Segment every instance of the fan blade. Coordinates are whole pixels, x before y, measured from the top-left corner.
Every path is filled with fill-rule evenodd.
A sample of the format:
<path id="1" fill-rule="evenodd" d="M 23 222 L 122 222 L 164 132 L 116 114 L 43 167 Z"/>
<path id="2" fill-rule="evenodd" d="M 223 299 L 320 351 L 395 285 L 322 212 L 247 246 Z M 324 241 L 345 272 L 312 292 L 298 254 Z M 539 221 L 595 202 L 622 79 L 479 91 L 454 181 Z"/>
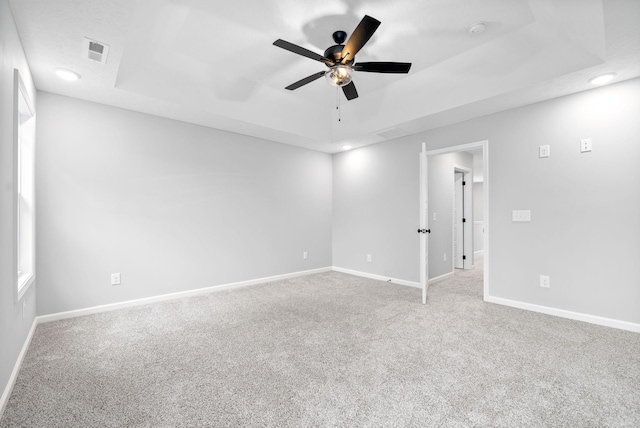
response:
<path id="1" fill-rule="evenodd" d="M 296 82 L 286 87 L 285 89 L 292 90 L 294 90 L 298 88 L 314 81 L 318 79 L 323 76 L 326 72 L 324 71 L 320 71 L 322 72 L 315 73 Z"/>
<path id="2" fill-rule="evenodd" d="M 331 66 L 335 65 L 335 62 L 321 55 L 302 47 L 286 41 L 279 39 L 272 44 L 281 48 L 297 54 L 317 61 L 322 62 Z"/>
<path id="3" fill-rule="evenodd" d="M 353 81 L 348 84 L 344 86 L 342 86 L 342 89 L 347 99 L 347 100 L 351 100 L 357 98 L 358 94 L 354 83 Z"/>
<path id="4" fill-rule="evenodd" d="M 346 43 L 341 54 L 343 64 L 350 60 L 352 62 L 357 53 L 369 40 L 377 29 L 381 22 L 367 15 L 364 16 L 364 17 L 355 29 Z"/>
<path id="5" fill-rule="evenodd" d="M 358 63 L 353 67 L 355 71 L 371 72 L 380 73 L 408 73 L 411 67 L 412 63 L 388 62 L 362 62 Z"/>

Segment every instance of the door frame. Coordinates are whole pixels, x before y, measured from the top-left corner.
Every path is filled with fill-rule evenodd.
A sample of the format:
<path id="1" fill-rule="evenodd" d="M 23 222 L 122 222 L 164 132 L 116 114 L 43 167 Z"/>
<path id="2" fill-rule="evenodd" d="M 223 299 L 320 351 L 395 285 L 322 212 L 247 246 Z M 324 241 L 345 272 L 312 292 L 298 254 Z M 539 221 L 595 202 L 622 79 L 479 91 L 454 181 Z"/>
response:
<path id="1" fill-rule="evenodd" d="M 484 231 L 484 252 L 483 293 L 483 300 L 487 300 L 489 296 L 490 242 L 489 236 L 490 232 L 489 185 L 489 140 L 483 140 L 475 142 L 426 151 L 426 142 L 422 142 L 422 150 L 420 153 L 420 171 L 419 178 L 420 200 L 419 209 L 420 229 L 429 229 L 427 179 L 428 165 L 428 157 L 448 153 L 472 150 L 481 148 L 483 155 L 483 203 Z M 420 264 L 419 268 L 420 274 L 420 284 L 423 291 L 422 303 L 426 304 L 429 281 L 428 276 L 428 233 L 420 233 Z"/>

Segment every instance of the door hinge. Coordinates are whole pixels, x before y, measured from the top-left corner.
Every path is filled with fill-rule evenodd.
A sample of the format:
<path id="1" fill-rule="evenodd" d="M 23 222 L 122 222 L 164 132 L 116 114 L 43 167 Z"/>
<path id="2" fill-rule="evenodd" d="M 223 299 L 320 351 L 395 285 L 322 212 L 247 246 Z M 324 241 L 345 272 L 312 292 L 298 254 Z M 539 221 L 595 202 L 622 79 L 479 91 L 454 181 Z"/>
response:
<path id="1" fill-rule="evenodd" d="M 431 233 L 430 229 L 418 229 L 418 231 L 417 229 L 418 233 Z"/>
<path id="2" fill-rule="evenodd" d="M 465 186 L 466 185 L 466 181 L 462 181 L 462 185 Z"/>
<path id="3" fill-rule="evenodd" d="M 466 222 L 466 218 L 463 218 L 462 221 L 464 224 Z"/>
<path id="4" fill-rule="evenodd" d="M 464 260 L 466 260 L 466 255 L 463 255 L 462 258 Z"/>

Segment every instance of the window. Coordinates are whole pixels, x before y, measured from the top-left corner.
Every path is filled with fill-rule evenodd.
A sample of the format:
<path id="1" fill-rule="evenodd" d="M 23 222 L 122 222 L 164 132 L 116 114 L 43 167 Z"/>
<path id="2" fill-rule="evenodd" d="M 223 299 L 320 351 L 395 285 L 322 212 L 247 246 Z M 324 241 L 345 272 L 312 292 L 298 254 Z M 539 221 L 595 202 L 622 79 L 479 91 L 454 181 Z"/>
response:
<path id="1" fill-rule="evenodd" d="M 35 114 L 27 91 L 17 68 L 14 72 L 14 112 L 15 116 L 14 131 L 14 177 L 16 225 L 15 229 L 16 233 L 15 253 L 16 257 L 17 299 L 21 299 L 35 279 Z"/>

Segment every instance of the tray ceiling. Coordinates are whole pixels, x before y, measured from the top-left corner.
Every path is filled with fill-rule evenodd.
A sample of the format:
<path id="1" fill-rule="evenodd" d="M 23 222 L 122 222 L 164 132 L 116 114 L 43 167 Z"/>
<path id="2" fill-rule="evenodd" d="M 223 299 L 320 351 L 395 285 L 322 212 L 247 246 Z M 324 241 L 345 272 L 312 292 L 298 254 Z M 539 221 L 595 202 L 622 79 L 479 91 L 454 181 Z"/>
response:
<path id="1" fill-rule="evenodd" d="M 640 2 L 629 0 L 577 0 L 560 2 L 551 0 L 438 0 L 356 1 L 324 0 L 310 8 L 308 3 L 291 0 L 230 2 L 195 0 L 9 0 L 37 88 L 46 91 L 330 153 L 338 151 L 344 143 L 357 147 L 588 89 L 588 79 L 603 72 L 617 72 L 619 81 L 640 76 Z M 354 79 L 360 96 L 351 102 L 321 79 L 292 92 L 284 89 L 287 85 L 322 69 L 325 65 L 272 46 L 278 37 L 320 53 L 334 43 L 330 35 L 338 29 L 350 33 L 366 13 L 383 22 L 371 40 L 357 56 L 356 61 L 397 61 L 414 63 L 409 75 L 390 75 L 356 72 Z M 82 52 L 85 37 L 110 46 L 105 65 L 86 59 Z M 58 67 L 77 71 L 83 78 L 72 84 L 58 80 L 52 70 Z M 480 34 L 468 34 L 469 25 L 484 21 L 487 30 Z"/>

